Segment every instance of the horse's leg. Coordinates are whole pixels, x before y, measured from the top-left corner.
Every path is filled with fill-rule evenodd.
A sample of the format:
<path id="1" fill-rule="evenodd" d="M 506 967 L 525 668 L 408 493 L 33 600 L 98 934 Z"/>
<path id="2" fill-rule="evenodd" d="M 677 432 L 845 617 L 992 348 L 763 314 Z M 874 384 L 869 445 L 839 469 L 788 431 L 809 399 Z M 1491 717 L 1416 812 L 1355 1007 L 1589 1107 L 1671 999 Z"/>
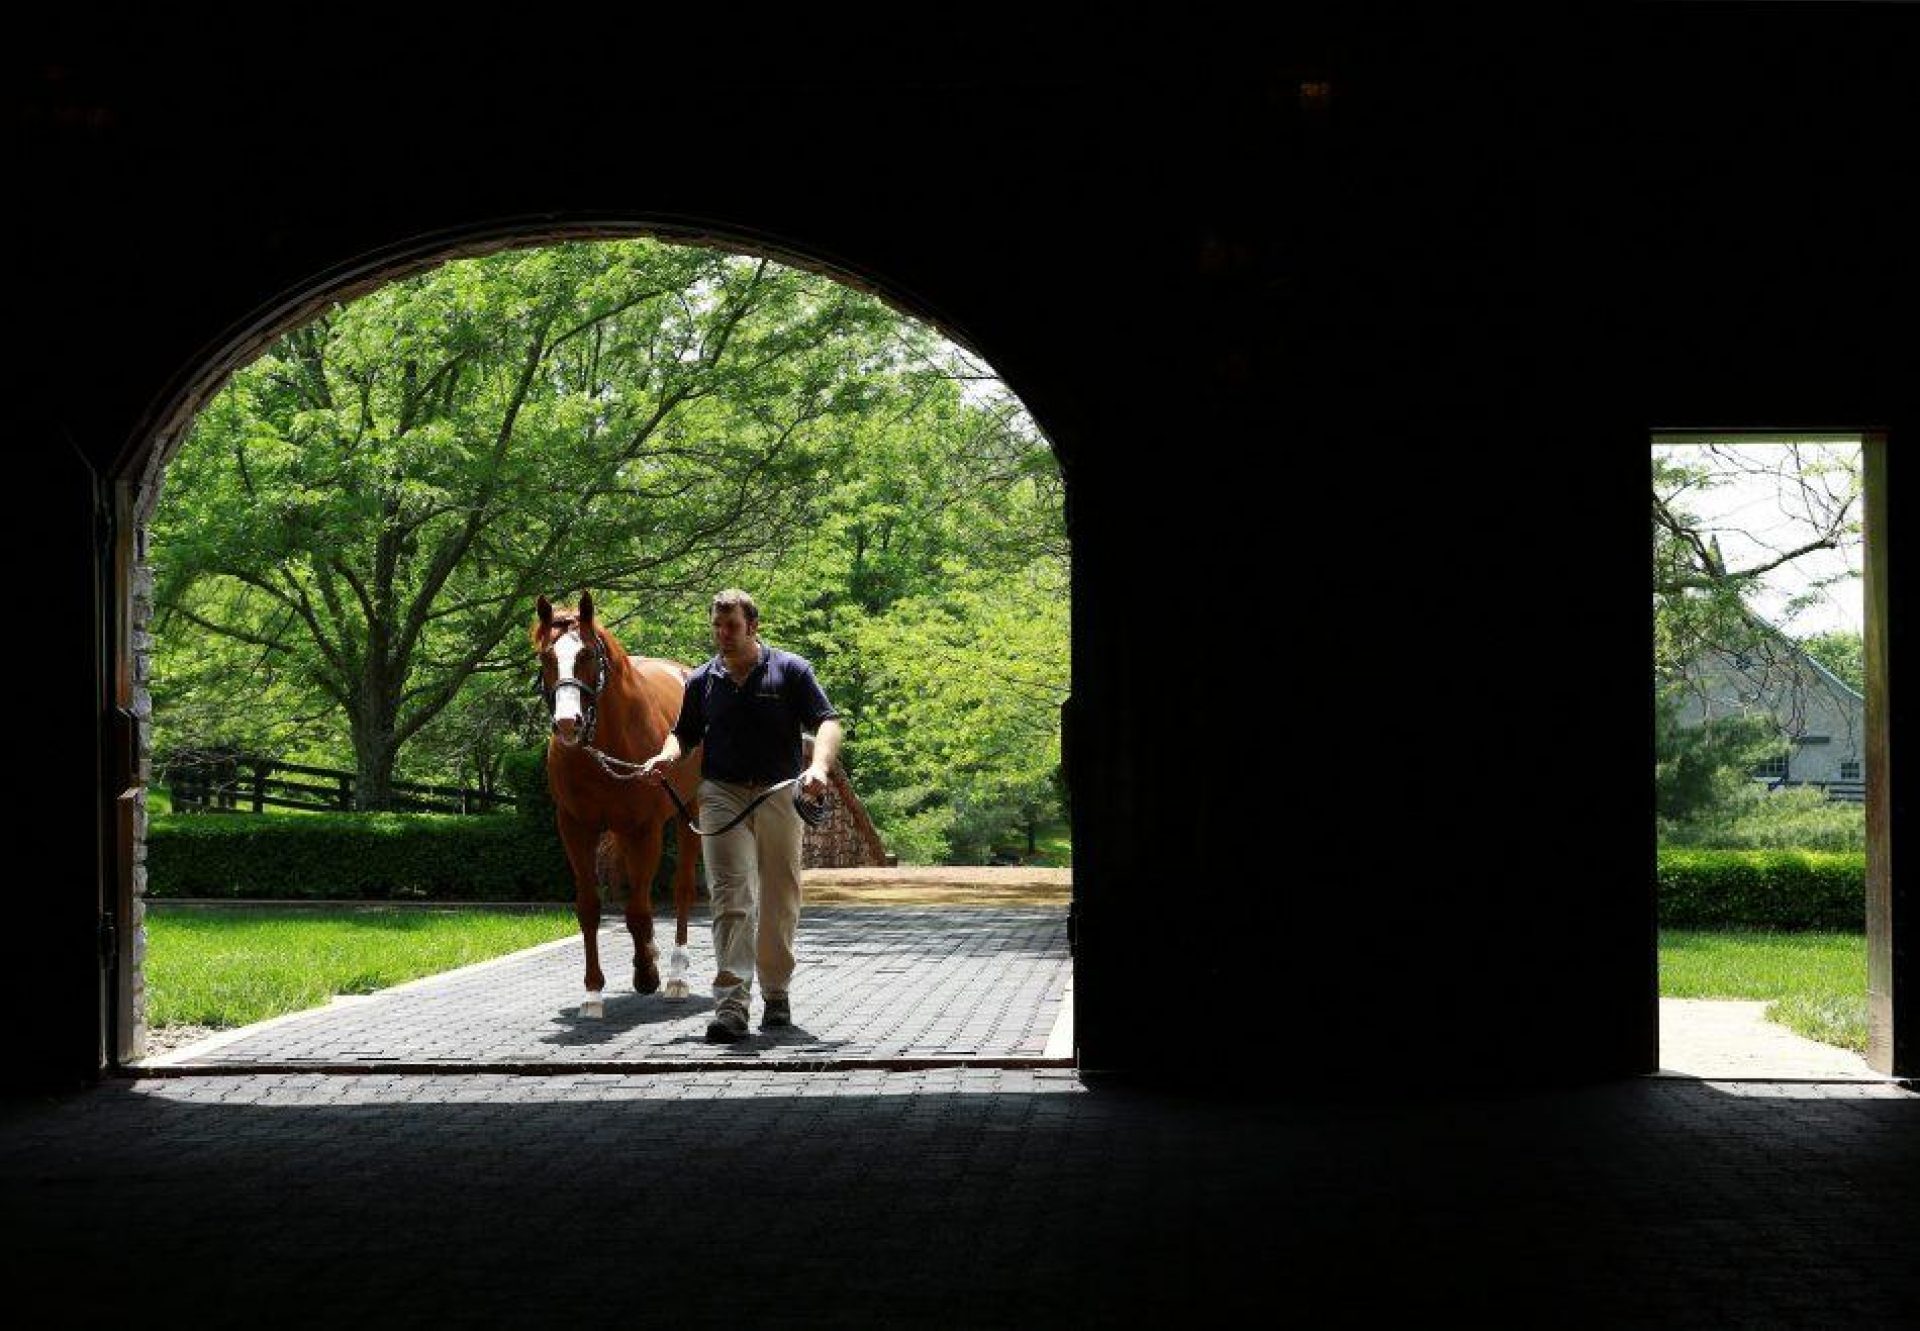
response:
<path id="1" fill-rule="evenodd" d="M 649 821 L 619 832 L 617 839 L 629 879 L 625 912 L 626 922 L 634 944 L 634 988 L 637 993 L 651 994 L 660 988 L 656 948 L 653 941 L 653 920 L 650 894 L 652 881 L 660 860 L 664 826 L 662 822 Z"/>
<path id="2" fill-rule="evenodd" d="M 689 966 L 689 958 L 686 950 L 690 909 L 695 893 L 695 874 L 700 853 L 698 840 L 691 829 L 697 817 L 697 800 L 688 806 L 692 817 L 675 819 L 676 862 L 673 888 L 676 924 L 675 939 L 666 986 L 666 998 L 683 999 L 690 995 L 690 987 L 686 977 Z"/>
<path id="3" fill-rule="evenodd" d="M 561 812 L 557 813 L 558 830 L 574 877 L 576 917 L 582 934 L 585 954 L 584 986 L 586 994 L 579 1013 L 583 1016 L 601 1016 L 601 997 L 605 982 L 598 955 L 598 930 L 600 918 L 600 898 L 595 863 L 595 851 L 599 835 L 597 828 Z"/>

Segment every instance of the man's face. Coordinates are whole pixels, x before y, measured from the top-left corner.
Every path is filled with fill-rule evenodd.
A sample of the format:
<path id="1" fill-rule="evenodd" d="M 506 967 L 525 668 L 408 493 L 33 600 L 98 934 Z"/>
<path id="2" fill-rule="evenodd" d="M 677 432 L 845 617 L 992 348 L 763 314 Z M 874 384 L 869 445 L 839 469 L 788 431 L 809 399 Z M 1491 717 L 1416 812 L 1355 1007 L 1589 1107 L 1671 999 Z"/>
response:
<path id="1" fill-rule="evenodd" d="M 711 621 L 714 642 L 719 653 L 725 656 L 737 656 L 751 640 L 753 633 L 739 607 L 732 606 L 714 614 Z"/>

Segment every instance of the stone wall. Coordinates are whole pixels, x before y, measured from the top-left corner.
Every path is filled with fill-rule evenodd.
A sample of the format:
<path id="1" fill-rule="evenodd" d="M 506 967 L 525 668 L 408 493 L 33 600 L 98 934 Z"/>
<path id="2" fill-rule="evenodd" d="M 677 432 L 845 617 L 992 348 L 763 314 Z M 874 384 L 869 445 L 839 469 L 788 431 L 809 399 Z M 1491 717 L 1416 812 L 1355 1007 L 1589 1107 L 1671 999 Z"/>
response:
<path id="1" fill-rule="evenodd" d="M 840 868 L 887 865 L 891 862 L 874 827 L 853 791 L 844 769 L 836 762 L 832 773 L 834 796 L 828 820 L 822 827 L 807 829 L 804 840 L 803 868 Z"/>
<path id="2" fill-rule="evenodd" d="M 131 959 L 131 1034 L 133 1058 L 144 1057 L 148 1042 L 147 997 L 144 964 L 147 948 L 144 895 L 147 883 L 147 845 L 148 813 L 145 792 L 152 779 L 152 702 L 150 693 L 154 578 L 147 560 L 148 531 L 142 526 L 135 537 L 136 563 L 131 573 L 130 638 L 133 674 L 132 708 L 137 718 L 137 761 L 142 794 L 133 803 L 133 834 L 131 878 L 130 939 L 126 945 Z"/>

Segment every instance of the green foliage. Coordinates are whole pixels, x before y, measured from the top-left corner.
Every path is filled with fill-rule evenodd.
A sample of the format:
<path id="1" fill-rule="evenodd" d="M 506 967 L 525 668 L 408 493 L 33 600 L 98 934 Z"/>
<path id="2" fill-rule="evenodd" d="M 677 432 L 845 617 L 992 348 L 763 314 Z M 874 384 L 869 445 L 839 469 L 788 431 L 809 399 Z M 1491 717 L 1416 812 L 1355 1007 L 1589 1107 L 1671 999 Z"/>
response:
<path id="1" fill-rule="evenodd" d="M 860 716 L 857 759 L 882 785 L 943 791 L 947 861 L 980 862 L 1008 827 L 1056 817 L 1061 807 L 1055 776 L 1060 764 L 1059 709 L 1066 691 L 1068 627 L 1064 569 L 1042 560 L 1015 577 L 954 579 L 946 588 L 899 599 L 881 613 L 856 619 L 847 635 L 851 655 L 858 661 L 866 705 Z"/>
<path id="2" fill-rule="evenodd" d="M 883 787 L 862 794 L 862 802 L 888 850 L 903 865 L 928 865 L 946 862 L 949 852 L 949 832 L 953 819 L 952 810 L 945 804 L 942 792 L 923 786 Z"/>
<path id="3" fill-rule="evenodd" d="M 548 782 L 546 762 L 546 746 L 544 742 L 535 747 L 517 749 L 507 753 L 502 760 L 502 782 L 515 799 L 514 813 L 520 822 L 529 829 L 544 830 L 556 836 L 556 809 Z"/>
<path id="4" fill-rule="evenodd" d="M 515 813 L 480 816 L 316 814 L 295 818 L 245 814 L 153 817 L 148 834 L 148 895 L 156 899 L 190 897 L 223 899 L 330 900 L 571 901 L 571 876 L 551 823 L 544 830 L 524 824 Z"/>
<path id="5" fill-rule="evenodd" d="M 403 746 L 455 704 L 486 715 L 439 744 L 485 774 L 486 754 L 473 754 L 472 733 L 504 734 L 498 693 L 471 687 L 476 676 L 530 673 L 523 634 L 535 595 L 588 586 L 600 592 L 704 587 L 717 563 L 790 542 L 811 517 L 823 480 L 844 462 L 852 422 L 883 404 L 893 314 L 876 300 L 816 276 L 702 248 L 629 241 L 518 250 L 448 264 L 373 292 L 285 336 L 207 405 L 175 460 L 153 529 L 160 645 L 154 685 L 163 748 L 221 739 L 275 752 L 345 738 L 374 800 Z"/>
<path id="6" fill-rule="evenodd" d="M 1678 698 L 1664 690 L 1655 697 L 1655 808 L 1657 816 L 1669 823 L 1704 822 L 1751 784 L 1748 774 L 1761 759 L 1778 750 L 1782 743 L 1772 719 L 1762 716 L 1720 717 L 1695 726 L 1681 725 Z"/>
<path id="7" fill-rule="evenodd" d="M 1865 813 L 1863 805 L 1828 800 L 1816 787 L 1793 787 L 1772 791 L 1749 780 L 1733 795 L 1699 820 L 1660 823 L 1660 842 L 1663 846 L 1707 849 L 1865 851 Z"/>
<path id="8" fill-rule="evenodd" d="M 1812 657 L 1862 696 L 1866 692 L 1865 681 L 1864 641 L 1861 634 L 1849 631 L 1834 631 L 1799 639 L 1799 645 Z"/>
<path id="9" fill-rule="evenodd" d="M 1658 919 L 1662 927 L 1709 928 L 1733 927 L 1865 930 L 1865 858 L 1863 853 L 1800 851 L 1745 851 L 1662 849 L 1657 856 Z"/>
<path id="10" fill-rule="evenodd" d="M 1068 684 L 1068 557 L 1061 476 L 1050 449 L 1005 387 L 958 349 L 865 296 L 811 275 L 712 251 L 637 241 L 520 251 L 453 263 L 381 290 L 286 337 L 210 404 L 171 470 L 153 535 L 161 612 L 154 683 L 158 748 L 221 741 L 299 761 L 369 770 L 521 791 L 528 769 L 514 751 L 543 741 L 547 723 L 526 688 L 534 663 L 523 636 L 534 595 L 591 587 L 629 651 L 696 662 L 711 654 L 705 610 L 712 591 L 731 582 L 756 593 L 767 640 L 811 657 L 848 727 L 844 760 L 890 847 L 906 861 L 979 860 L 1015 829 L 1060 819 L 1058 712 Z M 551 805 L 522 798 L 525 821 L 551 823 Z"/>
<path id="11" fill-rule="evenodd" d="M 1652 532 L 1655 627 L 1655 680 L 1664 687 L 1682 680 L 1691 664 L 1709 645 L 1736 649 L 1755 632 L 1745 604 L 1752 584 L 1728 571 L 1709 535 L 1686 505 L 1686 497 L 1718 483 L 1708 468 L 1655 454 L 1652 461 L 1654 508 Z"/>

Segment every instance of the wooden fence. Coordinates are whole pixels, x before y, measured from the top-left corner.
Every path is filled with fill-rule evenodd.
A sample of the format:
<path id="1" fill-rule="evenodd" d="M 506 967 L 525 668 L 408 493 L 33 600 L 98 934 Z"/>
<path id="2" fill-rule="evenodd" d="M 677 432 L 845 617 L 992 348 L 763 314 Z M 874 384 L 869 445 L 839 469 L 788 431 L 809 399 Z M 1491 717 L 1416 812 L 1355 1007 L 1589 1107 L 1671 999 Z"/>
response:
<path id="1" fill-rule="evenodd" d="M 356 773 L 254 758 L 197 756 L 172 762 L 165 769 L 174 811 L 264 812 L 267 807 L 353 812 Z M 516 802 L 511 794 L 398 781 L 391 783 L 395 811 L 476 814 L 512 808 Z"/>

